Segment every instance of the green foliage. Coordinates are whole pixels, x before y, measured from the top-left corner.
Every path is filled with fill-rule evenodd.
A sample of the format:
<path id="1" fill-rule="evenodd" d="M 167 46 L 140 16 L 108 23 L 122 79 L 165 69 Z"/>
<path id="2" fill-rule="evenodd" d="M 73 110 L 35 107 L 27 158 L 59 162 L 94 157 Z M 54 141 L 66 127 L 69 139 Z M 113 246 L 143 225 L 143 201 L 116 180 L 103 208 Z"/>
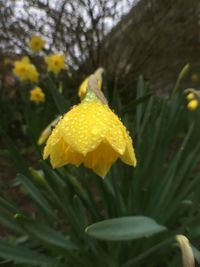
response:
<path id="1" fill-rule="evenodd" d="M 165 230 L 165 227 L 159 225 L 153 220 L 147 217 L 141 216 L 130 216 L 128 217 L 123 217 L 112 219 L 105 220 L 101 222 L 96 223 L 86 228 L 86 233 L 93 237 L 94 237 L 101 240 L 112 241 L 116 241 L 129 240 L 136 239 L 144 237 L 147 237 Z"/>
<path id="2" fill-rule="evenodd" d="M 136 97 L 125 104 L 123 103 L 117 89 L 110 98 L 110 104 L 119 114 L 133 137 L 138 163 L 135 169 L 119 162 L 115 163 L 104 180 L 83 167 L 77 168 L 69 166 L 58 169 L 52 169 L 48 163 L 41 160 L 39 167 L 41 171 L 39 176 L 30 168 L 8 136 L 1 129 L 1 136 L 8 149 L 19 172 L 14 183 L 24 190 L 34 207 L 33 211 L 29 214 L 15 204 L 4 193 L 0 199 L 0 223 L 11 230 L 11 238 L 0 238 L 0 259 L 28 266 L 47 266 L 91 267 L 95 266 L 99 267 L 164 266 L 177 266 L 177 259 L 181 258 L 175 246 L 175 235 L 184 234 L 190 239 L 191 243 L 197 246 L 200 234 L 198 223 L 200 216 L 199 204 L 200 200 L 200 176 L 198 170 L 198 166 L 200 159 L 200 147 L 198 119 L 199 110 L 189 116 L 185 106 L 185 101 L 183 95 L 178 91 L 167 99 L 159 99 L 150 93 L 141 75 L 138 81 Z M 49 87 L 57 108 L 56 114 L 64 110 L 64 101 L 49 78 Z M 199 262 L 199 251 L 195 248 L 195 256 Z"/>

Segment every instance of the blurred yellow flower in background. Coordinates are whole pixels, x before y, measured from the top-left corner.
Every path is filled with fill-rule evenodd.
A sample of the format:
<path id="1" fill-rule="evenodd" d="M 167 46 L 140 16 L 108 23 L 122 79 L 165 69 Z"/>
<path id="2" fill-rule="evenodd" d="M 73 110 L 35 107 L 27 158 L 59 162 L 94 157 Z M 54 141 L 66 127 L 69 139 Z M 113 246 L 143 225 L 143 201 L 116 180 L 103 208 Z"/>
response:
<path id="1" fill-rule="evenodd" d="M 36 68 L 32 63 L 31 65 L 29 58 L 27 57 L 23 57 L 22 59 L 14 62 L 14 66 L 13 73 L 18 77 L 20 81 L 26 81 L 37 82 L 39 77 L 39 74 Z"/>
<path id="2" fill-rule="evenodd" d="M 60 167 L 66 164 L 72 164 L 79 166 L 82 162 L 85 167 L 91 168 L 97 174 L 102 177 L 106 175 L 113 163 L 119 158 L 125 163 L 132 166 L 136 166 L 136 158 L 132 144 L 132 140 L 123 124 L 117 116 L 109 108 L 106 104 L 102 103 L 93 91 L 88 91 L 86 96 L 80 104 L 74 107 L 67 113 L 64 116 L 58 123 L 48 140 L 44 152 L 44 159 L 46 159 L 49 155 L 51 163 L 54 168 Z"/>
<path id="3" fill-rule="evenodd" d="M 191 100 L 195 98 L 195 94 L 191 92 L 186 95 L 187 100 Z"/>
<path id="4" fill-rule="evenodd" d="M 80 97 L 81 101 L 85 96 L 88 84 L 89 77 L 87 77 L 81 84 L 79 88 L 78 95 Z M 102 82 L 103 78 L 102 77 L 104 70 L 103 68 L 98 68 L 94 74 L 96 77 L 98 81 L 98 87 L 101 91 L 102 87 Z"/>
<path id="5" fill-rule="evenodd" d="M 194 72 L 191 76 L 191 81 L 196 82 L 200 79 L 199 78 L 197 74 L 195 73 Z"/>
<path id="6" fill-rule="evenodd" d="M 39 74 L 36 68 L 33 64 L 31 64 L 30 63 L 29 68 L 28 72 L 29 70 L 29 76 L 28 74 L 29 81 L 36 82 L 38 82 Z"/>
<path id="7" fill-rule="evenodd" d="M 40 36 L 36 35 L 33 35 L 29 41 L 29 46 L 34 52 L 38 52 L 42 50 L 45 44 L 45 43 L 44 39 Z"/>
<path id="8" fill-rule="evenodd" d="M 186 96 L 187 102 L 188 100 L 187 107 L 190 111 L 192 111 L 196 110 L 199 105 L 199 100 L 200 94 L 199 90 L 197 90 L 193 88 L 189 88 L 185 90 Z"/>
<path id="9" fill-rule="evenodd" d="M 199 101 L 196 99 L 192 99 L 192 101 L 191 99 L 187 105 L 187 108 L 192 111 L 195 110 L 196 110 L 196 109 L 199 105 Z"/>
<path id="10" fill-rule="evenodd" d="M 65 64 L 64 59 L 65 61 L 64 55 L 58 54 L 53 54 L 55 55 L 48 56 L 45 58 L 45 62 L 46 62 L 48 67 L 48 71 L 50 71 L 54 73 L 56 75 L 63 69 L 65 69 Z"/>
<path id="11" fill-rule="evenodd" d="M 36 87 L 30 91 L 30 101 L 35 102 L 37 104 L 38 104 L 45 101 L 45 95 L 41 88 L 40 87 Z"/>

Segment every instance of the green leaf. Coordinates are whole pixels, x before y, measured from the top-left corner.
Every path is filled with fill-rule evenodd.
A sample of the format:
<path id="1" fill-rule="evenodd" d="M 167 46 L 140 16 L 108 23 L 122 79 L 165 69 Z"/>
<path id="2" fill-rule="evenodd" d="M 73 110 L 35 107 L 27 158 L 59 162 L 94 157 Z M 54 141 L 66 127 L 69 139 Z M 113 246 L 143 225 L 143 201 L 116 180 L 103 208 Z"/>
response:
<path id="1" fill-rule="evenodd" d="M 24 187 L 29 193 L 30 195 L 39 206 L 41 208 L 49 215 L 52 217 L 54 217 L 54 215 L 53 211 L 44 197 L 38 189 L 28 178 L 21 174 L 18 174 L 17 177 L 17 179 Z"/>
<path id="2" fill-rule="evenodd" d="M 11 229 L 16 232 L 19 233 L 23 233 L 23 231 L 16 222 L 13 218 L 13 215 L 7 211 L 5 211 L 5 210 L 1 208 L 1 205 L 0 208 L 0 224 L 4 225 L 7 228 Z"/>
<path id="3" fill-rule="evenodd" d="M 140 75 L 138 80 L 137 87 L 137 92 L 136 99 L 140 98 L 144 96 L 145 96 L 145 83 L 143 78 L 144 77 Z M 137 134 L 139 131 L 140 125 L 144 111 L 144 105 L 138 105 L 136 108 L 136 124 Z"/>
<path id="4" fill-rule="evenodd" d="M 19 152 L 19 151 L 15 146 L 12 140 L 8 137 L 4 131 L 0 128 L 0 134 L 4 143 L 8 150 L 18 171 L 26 175 L 30 175 L 30 173 L 27 165 L 25 161 Z"/>
<path id="5" fill-rule="evenodd" d="M 19 210 L 17 206 L 15 206 L 15 204 L 11 202 L 9 202 L 11 201 L 5 198 L 1 197 L 0 198 L 0 207 L 1 207 L 10 212 L 15 213 L 19 212 Z"/>
<path id="6" fill-rule="evenodd" d="M 127 262 L 120 266 L 123 267 L 130 267 L 138 265 L 138 263 L 139 261 L 141 266 L 141 261 L 145 262 L 144 263 L 148 261 L 148 262 L 150 261 L 146 258 L 153 258 L 153 256 L 152 254 L 165 249 L 165 251 L 173 244 L 174 238 L 171 237 L 151 247 L 140 254 L 141 255 L 135 256 L 134 254 L 133 258 L 129 259 L 128 260 Z"/>
<path id="7" fill-rule="evenodd" d="M 159 186 L 160 190 L 155 193 L 154 196 L 154 206 L 155 207 L 153 211 L 155 216 L 159 215 L 159 217 L 163 219 L 162 217 L 162 213 L 167 206 L 168 202 L 167 201 L 173 191 L 173 187 L 175 186 L 178 181 L 179 178 L 175 176 L 177 170 L 179 166 L 178 165 L 180 162 L 182 168 L 186 165 L 182 164 L 183 160 L 182 159 L 185 148 L 187 144 L 191 139 L 191 136 L 193 132 L 193 125 L 192 125 L 189 130 L 182 143 L 181 147 L 172 160 L 170 166 L 169 164 L 168 169 L 162 180 L 162 182 Z M 176 179 L 176 180 L 173 179 L 177 178 Z"/>
<path id="8" fill-rule="evenodd" d="M 87 226 L 88 222 L 87 216 L 86 215 L 86 211 L 84 206 L 80 198 L 76 195 L 74 195 L 73 199 L 74 209 L 76 212 L 77 216 L 79 220 L 79 221 L 83 227 L 83 229 Z"/>
<path id="9" fill-rule="evenodd" d="M 77 193 L 78 194 L 84 198 L 84 199 L 89 200 L 89 199 L 88 195 L 86 191 L 76 177 L 75 177 L 69 173 L 67 173 L 67 178 L 70 183 L 71 183 L 74 188 L 74 189 Z"/>
<path id="10" fill-rule="evenodd" d="M 188 65 L 187 63 L 183 68 L 179 74 L 179 75 L 176 82 L 175 86 L 172 92 L 172 96 L 179 90 L 182 80 L 186 77 L 189 71 L 190 67 L 189 63 Z"/>
<path id="11" fill-rule="evenodd" d="M 114 109 L 116 113 L 120 114 L 121 112 L 122 105 L 119 92 L 117 88 L 115 86 L 113 93 L 112 101 L 111 102 Z"/>
<path id="12" fill-rule="evenodd" d="M 48 78 L 48 87 L 51 93 L 55 103 L 58 110 L 61 114 L 65 113 L 70 107 L 70 106 L 69 102 L 65 99 L 63 95 L 60 94 L 53 81 L 49 75 Z"/>
<path id="13" fill-rule="evenodd" d="M 141 216 L 132 216 L 128 217 L 125 217 L 110 219 L 93 224 L 86 228 L 86 233 L 91 236 L 98 239 L 110 241 L 115 241 L 130 240 L 139 238 L 148 237 L 152 235 L 160 232 L 166 230 L 166 227 L 163 226 L 158 224 L 152 219 L 147 217 Z"/>
<path id="14" fill-rule="evenodd" d="M 76 247 L 68 237 L 67 238 L 65 237 L 59 232 L 46 225 L 40 224 L 31 220 L 27 219 L 22 216 L 18 216 L 17 219 L 21 223 L 23 227 L 26 231 L 29 234 L 40 241 L 56 248 L 68 250 L 76 249 Z"/>
<path id="15" fill-rule="evenodd" d="M 147 93 L 146 95 L 139 97 L 131 101 L 129 101 L 129 103 L 123 107 L 122 108 L 122 113 L 130 112 L 132 111 L 133 113 L 133 111 L 137 105 L 141 104 L 146 101 L 149 100 L 149 99 L 152 95 L 152 93 Z"/>
<path id="16" fill-rule="evenodd" d="M 0 239 L 0 258 L 7 259 L 5 260 L 13 261 L 17 263 L 25 264 L 35 266 L 39 266 L 43 265 L 48 266 L 56 266 L 56 262 L 57 263 L 55 259 L 51 258 L 31 250 L 22 246 L 16 245 L 2 239 Z"/>

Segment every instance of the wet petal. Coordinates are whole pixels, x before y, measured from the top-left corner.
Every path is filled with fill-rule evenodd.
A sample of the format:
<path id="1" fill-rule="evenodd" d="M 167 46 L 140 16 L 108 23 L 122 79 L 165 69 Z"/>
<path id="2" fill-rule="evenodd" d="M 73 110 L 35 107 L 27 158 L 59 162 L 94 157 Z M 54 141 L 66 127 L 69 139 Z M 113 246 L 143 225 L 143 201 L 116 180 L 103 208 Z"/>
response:
<path id="1" fill-rule="evenodd" d="M 119 155 L 116 151 L 112 149 L 108 143 L 102 143 L 93 151 L 88 153 L 84 160 L 84 165 L 89 168 L 94 169 L 92 170 L 100 176 L 103 177 L 107 174 L 111 166 L 117 159 Z"/>
<path id="2" fill-rule="evenodd" d="M 65 158 L 65 153 L 68 147 L 62 139 L 51 148 L 50 160 L 53 167 L 54 168 L 60 167 L 64 165 L 66 161 Z"/>
<path id="3" fill-rule="evenodd" d="M 50 155 L 51 162 L 54 167 L 59 167 L 69 163 L 78 166 L 82 163 L 87 167 L 93 169 L 94 172 L 103 177 L 107 174 L 111 166 L 119 157 L 127 164 L 134 166 L 136 165 L 136 159 L 132 145 L 132 141 L 128 133 L 119 118 L 110 110 L 108 106 L 95 99 L 89 99 L 84 101 L 70 110 L 59 122 L 49 138 L 44 151 L 44 158 L 46 158 Z"/>
<path id="4" fill-rule="evenodd" d="M 60 140 L 60 142 L 53 146 L 50 156 L 50 160 L 53 167 L 56 168 L 63 166 L 67 164 L 72 164 L 78 166 L 83 162 L 84 156 L 79 153 L 74 151 L 70 148 L 68 144 L 67 144 L 62 140 Z"/>
<path id="5" fill-rule="evenodd" d="M 134 149 L 132 144 L 132 140 L 128 134 L 127 132 L 126 139 L 126 149 L 124 153 L 121 157 L 122 161 L 127 164 L 135 167 L 137 163 L 137 161 L 135 155 Z"/>
<path id="6" fill-rule="evenodd" d="M 62 127 L 63 137 L 65 141 L 69 144 L 72 149 L 84 155 L 93 150 L 98 146 L 105 137 L 106 133 L 106 128 L 100 119 L 101 115 L 98 111 L 98 103 L 97 106 L 92 103 L 88 104 L 87 102 L 75 107 L 64 116 L 63 121 Z"/>
<path id="7" fill-rule="evenodd" d="M 62 138 L 62 132 L 60 130 L 60 126 L 62 123 L 62 121 L 60 121 L 55 129 L 53 129 L 52 133 L 48 139 L 46 145 L 44 149 L 43 158 L 45 159 L 50 155 L 53 148 L 57 143 L 59 143 Z"/>
<path id="8" fill-rule="evenodd" d="M 120 120 L 119 119 L 114 113 L 109 110 L 109 120 L 108 131 L 106 137 L 107 140 L 114 150 L 116 150 L 121 156 L 124 152 L 126 147 L 126 140 L 123 133 L 124 131 L 124 127 Z"/>

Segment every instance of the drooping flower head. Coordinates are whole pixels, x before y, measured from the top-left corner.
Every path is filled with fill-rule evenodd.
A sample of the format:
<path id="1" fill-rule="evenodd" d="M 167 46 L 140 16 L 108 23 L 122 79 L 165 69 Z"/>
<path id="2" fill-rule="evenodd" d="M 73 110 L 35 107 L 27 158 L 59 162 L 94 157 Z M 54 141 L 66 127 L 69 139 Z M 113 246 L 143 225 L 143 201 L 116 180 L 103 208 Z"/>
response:
<path id="1" fill-rule="evenodd" d="M 187 94 L 186 97 L 188 101 L 189 101 L 193 99 L 195 99 L 195 94 L 191 92 Z"/>
<path id="2" fill-rule="evenodd" d="M 30 101 L 35 102 L 37 104 L 41 103 L 45 101 L 45 95 L 41 88 L 40 87 L 36 87 L 30 91 Z"/>
<path id="3" fill-rule="evenodd" d="M 131 138 L 126 129 L 118 117 L 109 108 L 98 86 L 97 78 L 93 75 L 89 78 L 88 91 L 83 101 L 78 105 L 72 108 L 57 124 L 47 142 L 44 152 L 44 159 L 46 159 L 49 155 L 51 163 L 54 168 L 60 167 L 66 164 L 73 164 L 77 166 L 82 164 L 86 167 L 90 168 L 97 174 L 102 177 L 106 175 L 113 163 L 119 158 L 126 164 L 134 166 L 136 165 L 136 160 Z"/>
<path id="4" fill-rule="evenodd" d="M 14 66 L 13 73 L 18 77 L 20 81 L 24 81 L 37 82 L 39 77 L 39 74 L 35 66 L 32 64 L 31 63 L 28 57 L 23 57 L 22 59 L 14 62 Z"/>
<path id="5" fill-rule="evenodd" d="M 43 48 L 45 44 L 45 43 L 44 39 L 40 36 L 37 35 L 33 35 L 33 37 L 32 35 L 29 41 L 29 46 L 32 51 L 37 52 L 41 51 Z"/>
<path id="6" fill-rule="evenodd" d="M 48 56 L 45 58 L 45 62 L 46 62 L 48 67 L 48 71 L 50 71 L 54 73 L 55 75 L 59 75 L 57 74 L 63 69 L 65 69 L 65 60 L 64 55 L 58 54 L 53 54 L 55 55 Z"/>
<path id="7" fill-rule="evenodd" d="M 187 93 L 186 98 L 188 102 L 187 105 L 188 110 L 192 111 L 196 110 L 199 105 L 200 93 L 200 92 L 192 88 L 189 88 L 185 90 L 186 95 Z"/>
<path id="8" fill-rule="evenodd" d="M 79 96 L 82 101 L 84 97 L 85 97 L 87 88 L 88 86 L 89 77 L 87 77 L 81 84 L 79 88 L 78 95 Z M 104 70 L 103 68 L 99 68 L 95 71 L 94 75 L 96 76 L 98 83 L 98 87 L 100 91 L 102 88 L 102 82 L 103 78 L 102 77 Z"/>
<path id="9" fill-rule="evenodd" d="M 197 99 L 193 99 L 189 101 L 187 105 L 187 108 L 192 111 L 197 109 L 198 105 L 199 107 L 199 101 Z"/>

